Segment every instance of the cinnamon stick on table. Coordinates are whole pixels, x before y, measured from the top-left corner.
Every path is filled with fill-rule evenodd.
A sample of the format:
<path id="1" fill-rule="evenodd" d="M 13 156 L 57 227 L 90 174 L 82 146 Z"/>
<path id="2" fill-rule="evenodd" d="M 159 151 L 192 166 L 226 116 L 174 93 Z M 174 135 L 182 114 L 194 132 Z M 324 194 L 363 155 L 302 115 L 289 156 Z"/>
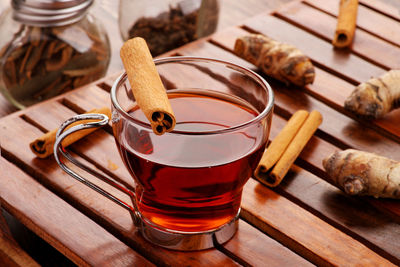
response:
<path id="1" fill-rule="evenodd" d="M 260 162 L 254 174 L 259 181 L 271 187 L 278 186 L 304 147 L 322 122 L 322 116 L 317 110 L 310 113 L 304 110 L 300 110 L 293 115 L 289 120 L 287 124 L 271 143 L 264 153 Z"/>
<path id="2" fill-rule="evenodd" d="M 288 122 L 278 135 L 274 139 L 269 146 L 265 151 L 263 155 L 260 163 L 256 171 L 256 173 L 260 172 L 265 173 L 272 168 L 282 155 L 308 116 L 309 112 L 305 110 L 300 110 L 295 112 Z"/>
<path id="3" fill-rule="evenodd" d="M 42 136 L 30 143 L 30 147 L 32 151 L 37 157 L 41 158 L 45 158 L 53 154 L 54 145 L 58 129 L 55 129 L 49 132 L 48 132 Z M 96 130 L 98 128 L 91 128 L 76 132 L 68 136 L 63 140 L 62 145 L 66 147 L 77 141 Z M 109 108 L 94 109 L 86 113 L 98 113 L 106 115 L 109 118 L 111 118 L 111 112 Z M 70 128 L 76 125 L 96 121 L 94 120 L 86 120 L 82 121 L 78 121 L 67 127 Z"/>
<path id="4" fill-rule="evenodd" d="M 342 48 L 350 46 L 353 40 L 354 35 L 356 26 L 356 22 L 358 5 L 358 0 L 341 0 L 339 6 L 339 12 L 338 16 L 336 29 L 334 37 L 332 43 L 336 48 Z"/>
<path id="5" fill-rule="evenodd" d="M 133 94 L 137 103 L 151 124 L 154 134 L 161 135 L 167 132 L 172 131 L 176 123 L 175 119 L 167 94 L 152 58 L 151 54 L 145 40 L 139 37 L 135 37 L 125 42 L 121 49 L 120 54 L 124 66 L 132 89 Z"/>

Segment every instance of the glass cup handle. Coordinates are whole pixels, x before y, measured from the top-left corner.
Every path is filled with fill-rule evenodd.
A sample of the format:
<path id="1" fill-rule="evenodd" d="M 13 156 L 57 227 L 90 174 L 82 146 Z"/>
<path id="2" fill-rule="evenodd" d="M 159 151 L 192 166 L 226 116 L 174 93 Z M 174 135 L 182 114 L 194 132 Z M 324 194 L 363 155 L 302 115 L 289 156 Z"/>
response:
<path id="1" fill-rule="evenodd" d="M 136 226 L 140 226 L 140 214 L 137 207 L 134 192 L 118 184 L 110 178 L 87 166 L 71 156 L 62 145 L 62 141 L 69 135 L 75 132 L 86 129 L 101 127 L 108 124 L 109 118 L 103 114 L 83 114 L 72 117 L 62 124 L 57 132 L 54 147 L 54 155 L 57 163 L 64 171 L 75 179 L 121 206 L 130 211 L 133 220 Z M 103 180 L 126 193 L 131 197 L 133 205 L 132 206 L 119 199 L 95 184 L 86 179 L 69 168 L 64 163 L 59 157 L 59 153 L 60 153 L 73 164 L 96 177 Z M 66 129 L 70 124 L 84 120 L 98 120 L 98 121 L 79 124 L 68 129 Z"/>

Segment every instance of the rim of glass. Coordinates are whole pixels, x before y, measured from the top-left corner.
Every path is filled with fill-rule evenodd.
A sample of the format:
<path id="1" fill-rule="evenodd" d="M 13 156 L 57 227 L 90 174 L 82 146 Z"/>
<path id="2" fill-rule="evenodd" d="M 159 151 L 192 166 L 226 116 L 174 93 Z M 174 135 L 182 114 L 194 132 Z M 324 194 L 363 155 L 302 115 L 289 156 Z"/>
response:
<path id="1" fill-rule="evenodd" d="M 219 134 L 231 132 L 241 129 L 258 122 L 268 115 L 272 110 L 274 103 L 274 96 L 272 88 L 267 81 L 255 72 L 247 68 L 222 60 L 204 57 L 182 56 L 175 56 L 171 57 L 166 57 L 154 59 L 154 64 L 187 62 L 190 61 L 212 63 L 222 64 L 234 70 L 243 72 L 258 82 L 268 92 L 268 102 L 262 112 L 252 119 L 243 123 L 227 128 L 209 131 L 194 132 L 188 131 L 173 130 L 164 134 L 168 134 L 200 135 Z M 117 100 L 116 93 L 117 87 L 121 85 L 121 82 L 127 80 L 127 75 L 124 71 L 116 80 L 112 86 L 111 91 L 111 100 L 112 104 L 125 119 L 146 128 L 152 130 L 150 123 L 148 123 L 132 118 L 120 105 Z"/>

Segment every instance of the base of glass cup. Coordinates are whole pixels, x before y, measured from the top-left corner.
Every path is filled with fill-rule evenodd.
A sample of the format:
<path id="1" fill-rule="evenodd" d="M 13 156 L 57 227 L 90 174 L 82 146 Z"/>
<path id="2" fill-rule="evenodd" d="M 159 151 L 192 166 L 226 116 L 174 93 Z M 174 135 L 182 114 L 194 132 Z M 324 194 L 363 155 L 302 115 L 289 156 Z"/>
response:
<path id="1" fill-rule="evenodd" d="M 216 229 L 211 231 L 190 233 L 186 232 L 172 231 L 165 229 L 156 228 L 150 224 L 147 223 L 143 220 L 140 221 L 139 229 L 143 236 L 150 242 L 159 246 L 170 249 L 182 251 L 190 251 L 207 249 L 215 247 L 224 243 L 232 238 L 238 229 L 238 223 L 240 208 L 238 213 L 231 221 Z"/>

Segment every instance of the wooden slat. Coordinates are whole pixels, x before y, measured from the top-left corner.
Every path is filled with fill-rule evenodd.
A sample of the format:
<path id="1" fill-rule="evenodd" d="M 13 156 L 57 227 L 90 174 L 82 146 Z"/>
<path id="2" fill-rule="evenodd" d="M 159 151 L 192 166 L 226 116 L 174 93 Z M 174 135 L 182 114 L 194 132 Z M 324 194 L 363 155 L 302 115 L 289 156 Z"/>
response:
<path id="1" fill-rule="evenodd" d="M 66 95 L 60 100 L 65 105 L 72 109 L 76 112 L 81 113 L 86 112 L 94 108 L 104 106 L 111 108 L 110 94 L 104 90 L 103 90 L 96 86 L 91 86 L 89 87 L 85 87 L 73 94 Z M 109 85 L 110 81 L 106 79 L 105 84 Z M 83 101 L 87 105 L 82 106 Z M 79 105 L 75 104 L 79 102 L 81 103 Z"/>
<path id="2" fill-rule="evenodd" d="M 290 114 L 300 109 L 312 110 L 314 109 L 319 110 L 323 115 L 324 121 L 319 128 L 334 137 L 348 143 L 342 144 L 342 148 L 352 146 L 360 149 L 382 154 L 396 159 L 400 159 L 400 148 L 399 144 L 376 133 L 375 131 L 355 122 L 351 119 L 333 110 L 322 103 L 294 88 L 293 89 L 287 88 L 280 83 L 272 82 L 272 86 L 275 90 L 275 102 L 278 108 Z M 323 175 L 322 159 L 339 149 L 339 148 L 317 138 L 312 138 L 307 146 L 302 152 L 301 157 L 316 172 Z M 232 48 L 235 37 L 244 32 L 239 29 L 232 29 L 227 32 L 217 34 L 212 37 L 212 41 L 226 48 L 228 47 Z M 368 201 L 394 214 L 398 214 L 399 207 L 390 202 L 387 203 L 372 199 Z M 212 56 L 216 56 L 222 53 L 219 48 L 208 46 L 206 51 L 200 52 Z M 320 86 L 329 87 L 333 82 L 322 79 Z M 338 85 L 343 86 L 344 82 L 339 79 L 335 78 Z M 271 135 L 273 136 L 275 130 L 272 126 Z M 280 121 L 275 118 L 273 125 Z M 180 51 L 185 55 L 186 48 Z M 371 140 L 374 140 L 374 147 L 371 146 Z M 279 129 L 283 127 L 282 121 Z M 318 149 L 314 148 L 318 145 Z M 318 84 L 316 80 L 315 84 Z"/>
<path id="3" fill-rule="evenodd" d="M 110 143 L 114 143 L 114 138 L 109 134 L 103 130 L 98 130 L 91 134 L 88 138 L 84 138 L 76 144 L 71 146 L 73 150 L 82 156 L 87 160 L 93 163 L 99 163 L 95 166 L 113 177 L 117 178 L 117 181 L 132 189 L 134 185 L 134 183 L 127 170 L 126 170 L 117 150 L 107 145 Z M 24 118 L 35 123 L 35 124 L 48 131 L 58 128 L 64 121 L 73 116 L 77 115 L 76 113 L 62 105 L 56 101 L 44 103 L 23 116 Z M 88 89 L 95 88 L 96 92 L 92 90 L 92 94 L 85 96 L 85 99 L 91 99 L 95 97 L 95 92 L 102 94 L 104 91 L 96 87 L 88 87 Z M 49 119 L 49 116 L 46 110 L 52 110 L 51 119 Z M 109 151 L 108 153 L 99 153 L 99 151 Z M 96 158 L 96 161 L 91 160 Z"/>
<path id="4" fill-rule="evenodd" d="M 204 57 L 210 57 L 223 60 L 230 62 L 234 61 L 235 62 L 240 65 L 247 68 L 252 68 L 255 66 L 250 63 L 240 58 L 229 52 L 225 51 L 221 49 L 217 51 L 215 51 L 215 47 L 211 44 L 207 42 L 196 42 L 189 45 L 185 46 L 179 49 L 179 55 L 188 55 Z M 213 52 L 212 54 L 208 54 L 208 52 Z"/>
<path id="5" fill-rule="evenodd" d="M 369 151 L 375 151 L 396 159 L 400 159 L 400 155 L 395 151 L 398 151 L 396 143 L 379 135 L 375 130 L 370 129 L 348 117 L 330 108 L 311 97 L 299 91 L 299 88 L 289 88 L 266 77 L 267 81 L 272 82 L 276 97 L 275 101 L 281 108 L 288 110 L 292 113 L 301 108 L 306 109 L 317 109 L 323 113 L 324 121 L 320 129 L 339 139 L 343 142 L 350 146 Z M 342 104 L 344 100 L 343 91 L 346 91 L 349 95 L 354 86 L 316 67 L 316 77 L 314 83 L 308 86 L 306 90 L 317 96 L 321 99 L 333 105 L 337 108 L 343 111 Z M 389 133 L 396 140 L 400 140 L 400 110 L 396 110 L 387 115 L 384 119 L 373 122 L 373 125 L 377 125 Z M 213 42 L 229 51 L 232 51 L 234 43 L 237 37 L 238 37 L 249 33 L 245 31 L 237 28 L 230 28 L 229 30 L 213 35 L 212 40 Z M 205 54 L 217 55 L 216 48 L 209 47 L 213 48 L 203 52 Z M 374 148 L 370 145 L 373 140 Z M 254 65 L 252 69 L 256 70 Z M 236 60 L 232 57 L 231 60 Z"/>
<path id="6" fill-rule="evenodd" d="M 326 142 L 313 137 L 312 139 L 304 150 L 306 151 L 304 158 L 313 157 L 314 163 L 321 169 L 322 165 L 321 159 L 338 149 L 330 144 L 323 146 L 319 154 L 316 149 L 320 148 L 319 144 Z M 207 55 L 211 57 L 221 57 L 226 58 L 225 54 L 228 51 L 221 51 L 221 49 L 211 45 L 207 45 L 201 44 L 202 45 L 193 44 L 179 50 L 179 53 L 183 55 L 190 55 L 194 53 L 202 55 Z M 294 106 L 294 103 L 279 103 L 279 99 L 283 99 L 285 95 L 294 102 L 304 102 L 298 99 L 307 97 L 302 92 L 292 93 L 288 90 L 284 93 L 280 93 L 283 95 L 276 95 L 278 106 L 286 107 L 287 106 Z M 272 136 L 277 133 L 278 129 L 276 129 L 277 123 L 283 127 L 284 122 L 282 122 L 282 119 L 275 117 L 273 121 L 273 126 L 271 130 L 271 134 Z M 363 231 L 363 229 L 357 229 L 360 235 L 357 236 L 365 242 L 369 242 L 359 236 L 367 233 L 370 239 L 373 235 L 370 233 Z M 305 105 L 301 107 L 309 110 L 314 108 L 314 106 L 310 105 L 311 100 L 309 101 L 304 101 Z M 384 244 L 378 242 L 379 243 L 370 245 L 376 249 Z M 239 60 L 236 60 L 231 54 L 230 59 L 233 61 L 240 64 Z M 336 113 L 335 111 L 330 109 L 326 107 L 325 109 L 330 110 L 326 112 Z M 373 221 L 375 216 L 370 215 L 369 219 Z M 391 252 L 393 255 L 398 248 L 394 248 Z M 385 230 L 387 235 L 391 229 Z M 213 40 L 216 41 L 216 37 L 214 35 Z M 293 110 L 290 110 L 290 114 L 294 112 Z M 391 256 L 395 261 L 396 257 Z M 332 216 L 332 214 L 328 214 L 327 216 Z M 390 253 L 388 253 L 382 252 L 386 255 Z M 364 218 L 369 216 L 367 214 Z M 325 106 L 322 103 L 321 106 Z M 297 106 L 296 109 L 300 109 Z M 314 162 L 318 160 L 318 163 Z M 386 216 L 383 213 L 382 216 Z M 346 223 L 342 221 L 341 223 Z M 317 254 L 319 255 L 319 251 Z M 300 93 L 301 95 L 297 94 Z"/>
<path id="7" fill-rule="evenodd" d="M 264 236 L 257 230 L 251 227 L 245 223 L 241 222 L 240 227 L 239 234 L 233 237 L 233 239 L 223 246 L 225 252 L 236 257 L 249 264 L 255 266 L 260 266 L 265 262 L 265 258 L 271 259 L 270 264 L 282 265 L 283 264 L 295 265 L 299 264 L 303 265 L 307 265 L 307 262 L 300 257 L 294 254 L 266 236 Z M 94 104 L 89 99 L 89 95 L 98 94 L 93 92 L 95 88 L 91 88 L 91 90 L 80 91 L 79 96 L 71 95 L 65 98 L 64 101 L 74 103 L 76 108 L 80 110 L 88 110 L 92 109 Z M 114 148 L 114 142 L 108 143 L 107 153 L 111 153 Z M 242 242 L 243 239 L 253 239 L 258 241 L 256 242 Z M 101 155 L 105 151 L 97 150 L 97 154 Z M 266 255 L 267 251 L 272 254 Z M 97 162 L 101 156 L 96 158 Z M 105 93 L 103 97 L 107 97 Z"/>
<path id="8" fill-rule="evenodd" d="M 308 211 L 312 209 L 314 214 L 321 216 L 332 224 L 339 226 L 340 229 L 366 245 L 383 256 L 391 259 L 395 264 L 400 264 L 400 233 L 400 216 L 397 222 L 389 216 L 382 213 L 368 203 L 368 198 L 354 198 L 346 195 L 335 187 L 306 171 L 300 168 L 292 168 L 293 171 L 287 175 L 278 192 L 283 193 L 300 202 L 306 206 Z"/>
<path id="9" fill-rule="evenodd" d="M 316 79 L 312 85 L 307 86 L 308 91 L 319 98 L 333 105 L 344 112 L 343 105 L 345 98 L 354 90 L 354 86 L 316 67 Z M 396 140 L 400 140 L 400 115 L 400 110 L 396 110 L 388 114 L 382 119 L 371 122 L 380 127 L 391 136 L 393 136 Z M 217 34 L 212 37 L 212 41 L 228 50 L 232 51 L 234 42 L 236 38 L 249 33 L 245 31 L 237 28 L 232 28 Z M 279 27 L 274 29 L 268 29 L 271 31 L 280 31 Z"/>
<path id="10" fill-rule="evenodd" d="M 330 42 L 332 41 L 336 27 L 337 22 L 337 18 L 331 16 L 319 10 L 300 2 L 295 2 L 290 5 L 286 5 L 277 11 L 275 14 L 289 22 L 307 30 Z M 374 36 L 360 29 L 357 29 L 351 48 L 351 51 L 373 63 L 386 69 L 395 69 L 400 68 L 400 47 L 396 46 Z"/>
<path id="11" fill-rule="evenodd" d="M 371 128 L 365 126 L 338 112 L 300 91 L 295 91 L 281 87 L 277 84 L 275 84 L 275 88 L 276 104 L 292 114 L 299 109 L 316 109 L 322 113 L 324 120 L 320 128 L 320 129 L 331 136 L 340 147 L 345 148 L 352 147 L 358 149 L 377 153 L 395 159 L 400 159 L 399 144 L 379 134 Z M 370 146 L 372 142 L 374 146 Z"/>
<path id="12" fill-rule="evenodd" d="M 384 15 L 366 7 L 360 4 L 358 8 L 357 21 L 357 27 L 361 28 L 385 40 L 397 45 L 400 45 L 400 27 L 398 21 Z M 339 9 L 339 0 L 305 0 L 305 2 L 322 10 L 330 14 L 337 16 Z"/>
<path id="13" fill-rule="evenodd" d="M 315 136 L 313 136 L 309 141 L 299 156 L 300 161 L 303 166 L 304 164 L 306 168 L 317 174 L 328 182 L 334 185 L 334 183 L 325 173 L 324 169 L 322 165 L 322 159 L 334 152 L 340 150 L 339 148 L 324 140 Z M 374 206 L 381 210 L 393 215 L 400 220 L 400 204 L 397 200 L 391 199 L 378 199 L 371 197 L 362 198 L 365 203 L 366 207 L 369 207 L 369 204 Z M 273 120 L 273 127 L 271 127 L 270 138 L 272 140 L 286 124 L 286 120 L 285 120 L 275 113 Z"/>
<path id="14" fill-rule="evenodd" d="M 133 226 L 133 221 L 125 219 L 125 216 L 129 217 L 129 212 L 120 206 L 116 206 L 113 202 L 107 199 L 103 198 L 97 193 L 75 180 L 63 171 L 57 164 L 52 157 L 45 159 L 36 158 L 29 148 L 29 142 L 42 134 L 39 130 L 18 117 L 6 117 L 0 123 L 0 130 L 3 142 L 2 144 L 2 153 L 17 163 L 20 168 L 24 169 L 48 187 L 55 191 L 58 195 L 63 196 L 70 201 L 76 206 L 93 216 L 93 214 L 101 214 L 103 222 L 111 227 L 113 226 L 123 228 L 127 233 Z M 102 187 L 124 201 L 130 203 L 130 198 L 126 194 L 121 192 L 110 185 L 94 177 L 87 175 L 88 179 Z M 78 157 L 77 159 L 89 164 L 82 159 Z M 12 141 L 18 138 L 18 142 Z M 98 199 L 104 200 L 99 203 Z"/>
<path id="15" fill-rule="evenodd" d="M 224 1 L 220 1 L 220 12 L 218 26 L 217 30 L 221 30 L 229 26 L 235 25 L 249 16 L 248 15 L 252 16 L 267 10 L 271 7 L 269 2 L 273 2 L 274 7 L 278 5 L 277 1 L 262 1 L 250 0 L 248 4 L 244 5 L 237 1 L 222 0 Z"/>
<path id="16" fill-rule="evenodd" d="M 9 267 L 20 266 L 34 267 L 41 266 L 27 254 L 18 244 L 14 239 L 9 229 L 6 221 L 2 214 L 2 208 L 0 202 L 0 266 L 11 266 Z"/>
<path id="17" fill-rule="evenodd" d="M 395 7 L 394 4 L 396 0 L 392 0 L 391 3 L 386 3 L 385 1 L 377 0 L 359 0 L 359 3 L 362 3 L 363 5 L 376 10 L 397 20 L 400 21 L 400 7 L 398 2 L 396 2 L 397 4 Z"/>
<path id="18" fill-rule="evenodd" d="M 0 199 L 3 206 L 20 221 L 30 229 L 49 243 L 77 264 L 82 266 L 95 265 L 125 266 L 129 265 L 154 266 L 152 264 L 95 223 L 39 184 L 16 167 L 0 157 L 0 168 L 2 171 L 2 176 L 0 190 Z"/>
<path id="19" fill-rule="evenodd" d="M 316 67 L 316 77 L 314 83 L 306 87 L 306 91 L 339 110 L 344 111 L 343 104 L 348 95 L 353 91 L 355 86 L 325 71 Z M 381 128 L 386 132 L 393 136 L 395 140 L 400 140 L 400 110 L 395 110 L 386 115 L 383 119 L 372 121 L 371 123 Z M 235 42 L 236 38 L 249 33 L 245 31 L 237 28 L 230 28 L 230 29 L 212 36 L 212 41 L 230 51 L 232 51 L 234 42 Z"/>
<path id="20" fill-rule="evenodd" d="M 385 72 L 385 70 L 370 63 L 353 54 L 350 54 L 345 51 L 332 49 L 331 43 L 325 41 L 278 18 L 270 16 L 266 14 L 267 15 L 260 15 L 246 21 L 245 26 L 253 31 L 262 33 L 274 39 L 294 45 L 315 62 L 327 69 L 331 72 L 344 77 L 351 81 L 355 81 L 357 83 L 367 80 L 372 76 L 379 76 Z"/>
<path id="21" fill-rule="evenodd" d="M 316 67 L 316 77 L 314 83 L 306 87 L 306 91 L 334 107 L 342 112 L 345 112 L 343 106 L 344 101 L 347 97 L 354 90 L 354 86 L 331 74 Z M 384 118 L 370 122 L 372 127 L 380 127 L 384 133 L 387 134 L 396 140 L 400 140 L 400 110 L 395 110 L 386 115 Z M 211 41 L 223 47 L 231 52 L 233 49 L 233 45 L 237 37 L 247 34 L 249 32 L 236 28 L 231 28 L 213 36 Z M 218 51 L 212 54 L 217 55 Z M 251 69 L 255 69 L 254 65 Z M 278 86 L 282 87 L 279 83 Z M 207 55 L 207 52 L 203 53 Z M 266 79 L 269 80 L 268 76 Z"/>
<path id="22" fill-rule="evenodd" d="M 355 87 L 348 83 L 320 69 L 316 68 L 316 77 L 314 83 L 306 87 L 306 91 L 322 101 L 328 104 L 343 113 L 348 113 L 343 107 L 345 99 L 351 94 Z M 388 135 L 393 139 L 399 142 L 400 140 L 400 110 L 397 109 L 392 111 L 379 120 L 362 121 L 361 119 L 357 119 L 353 114 L 348 114 L 350 115 L 364 124 L 369 125 L 378 131 Z"/>
<path id="23" fill-rule="evenodd" d="M 276 111 L 271 132 L 271 138 L 276 135 L 291 114 L 300 108 L 309 110 L 317 109 L 324 115 L 324 122 L 317 133 L 318 137 L 313 137 L 301 154 L 298 163 L 321 178 L 299 167 L 294 167 L 282 185 L 273 192 L 252 179 L 246 186 L 243 198 L 242 216 L 250 223 L 302 256 L 318 265 L 392 265 L 387 259 L 399 265 L 398 225 L 400 206 L 397 202 L 364 198 L 350 198 L 322 179 L 329 180 L 322 169 L 321 158 L 337 149 L 353 147 L 400 159 L 400 119 L 398 111 L 391 112 L 384 120 L 372 122 L 355 121 L 342 107 L 345 95 L 349 94 L 356 84 L 372 76 L 377 76 L 396 63 L 397 45 L 385 43 L 387 31 L 378 38 L 376 32 L 365 30 L 359 24 L 353 48 L 355 55 L 332 50 L 329 39 L 336 18 L 302 4 L 297 4 L 300 10 L 284 9 L 276 15 L 296 25 L 292 25 L 276 17 L 264 15 L 246 22 L 246 29 L 264 33 L 278 40 L 294 44 L 310 56 L 317 66 L 316 82 L 304 89 L 288 87 L 267 77 L 276 92 Z M 241 220 L 239 233 L 219 250 L 183 253 L 161 249 L 150 244 L 138 234 L 124 210 L 99 196 L 92 195 L 81 184 L 74 182 L 59 170 L 52 160 L 37 160 L 27 149 L 27 143 L 42 133 L 37 129 L 51 129 L 70 116 L 99 106 L 110 105 L 107 91 L 114 78 L 102 81 L 101 89 L 95 86 L 90 86 L 57 98 L 55 102 L 47 102 L 41 106 L 31 108 L 0 121 L 0 132 L 4 155 L 88 216 L 90 222 L 96 221 L 120 240 L 131 246 L 158 265 L 235 265 L 239 263 L 259 266 L 266 265 L 308 265 L 308 262 L 248 224 Z M 97 132 L 72 146 L 72 150 L 92 165 L 130 186 L 132 181 L 119 158 L 109 128 Z M 215 57 L 230 61 L 257 70 L 253 65 L 233 55 L 231 51 L 236 35 L 245 31 L 239 29 L 220 32 L 208 42 L 201 40 L 172 52 L 176 54 Z M 389 21 L 380 13 L 369 9 L 375 21 Z M 374 49 L 387 50 L 375 59 L 370 55 Z M 109 160 L 121 167 L 117 171 L 106 168 Z M 320 25 L 308 20 L 307 14 L 317 20 L 323 21 Z M 128 197 L 116 189 L 109 189 L 124 198 Z M 392 217 L 384 214 L 382 210 L 389 211 Z M 2 193 L 2 183 L 0 179 L 0 197 Z M 300 25 L 309 32 L 296 28 Z M 17 144 L 11 142 L 18 138 Z M 85 215 L 66 204 L 80 214 Z"/>
<path id="24" fill-rule="evenodd" d="M 15 242 L 11 234 L 11 232 L 8 226 L 7 222 L 2 213 L 3 210 L 0 203 L 0 236 L 3 238 L 9 238 L 11 242 Z"/>
<path id="25" fill-rule="evenodd" d="M 65 108 L 58 106 L 61 104 L 55 103 L 47 103 L 41 105 L 35 109 L 30 111 L 30 113 L 25 115 L 27 117 L 31 119 L 35 118 L 35 123 L 45 128 L 52 128 L 55 122 L 48 122 L 48 117 L 46 120 L 46 116 L 45 110 L 53 110 L 52 115 L 55 121 L 61 120 L 65 119 L 64 113 L 62 117 L 59 113 L 63 110 L 65 111 L 63 112 L 68 114 L 72 111 L 65 110 Z M 274 251 L 282 251 L 286 256 L 282 257 L 278 256 L 275 260 L 282 263 L 285 262 L 290 261 L 294 263 L 302 262 L 304 260 L 291 252 L 292 256 L 288 256 L 288 251 L 283 247 L 277 243 L 274 245 L 268 245 L 272 242 L 267 237 L 265 243 L 262 247 L 269 247 L 269 250 Z M 97 154 L 96 160 L 101 159 L 102 155 L 100 154 L 109 154 L 114 148 L 115 152 L 116 150 L 114 142 L 109 140 L 106 141 L 102 140 L 108 144 L 108 149 L 101 150 L 101 149 L 97 147 L 93 147 L 93 153 Z M 256 265 L 261 263 L 264 253 L 258 253 L 253 252 L 252 257 L 245 256 L 248 254 L 242 252 L 238 257 L 244 257 L 246 261 Z M 91 109 L 92 107 L 86 106 L 88 102 L 84 100 L 88 98 L 89 95 L 84 96 L 80 91 L 82 98 L 77 98 L 78 102 L 75 103 L 78 108 L 81 109 L 84 107 Z M 256 249 L 251 246 L 245 246 L 252 251 L 256 251 Z M 254 230 L 245 228 L 250 233 L 254 232 Z M 93 95 L 93 89 L 90 93 L 90 95 Z M 83 105 L 80 105 L 80 102 L 83 102 Z M 233 246 L 231 245 L 226 249 L 230 248 Z M 77 143 L 77 147 L 82 145 L 78 144 Z M 241 227 L 247 227 L 245 225 Z"/>
<path id="26" fill-rule="evenodd" d="M 230 266 L 238 264 L 233 260 L 217 250 L 208 250 L 204 252 L 189 252 L 182 254 L 178 252 L 159 248 L 148 243 L 141 235 L 136 232 L 129 214 L 126 210 L 107 199 L 104 198 L 97 193 L 71 178 L 58 167 L 52 158 L 43 160 L 35 158 L 28 148 L 29 142 L 40 135 L 40 131 L 16 116 L 9 116 L 4 118 L 0 122 L 0 134 L 2 137 L 2 148 L 7 157 L 18 163 L 20 167 L 25 169 L 43 183 L 56 191 L 58 195 L 66 199 L 72 204 L 77 207 L 94 220 L 99 223 L 121 239 L 133 246 L 139 251 L 157 263 L 174 264 L 196 265 L 200 262 L 203 264 L 217 265 L 221 264 Z M 126 195 L 113 188 L 104 182 L 98 181 L 101 186 L 125 201 L 129 202 Z M 47 112 L 49 119 L 56 114 Z M 90 180 L 95 179 L 87 175 Z M 19 140 L 15 143 L 13 140 Z"/>
<path id="27" fill-rule="evenodd" d="M 229 251 L 230 254 L 235 255 L 239 257 L 251 266 L 265 266 L 266 264 L 269 266 L 311 266 L 312 264 L 288 249 L 276 241 L 272 239 L 255 228 L 242 220 L 239 221 L 239 230 L 233 238 L 223 246 L 225 250 Z"/>
<path id="28" fill-rule="evenodd" d="M 327 107 L 311 98 L 301 93 L 292 94 L 293 98 L 287 97 L 290 91 L 283 92 L 276 90 L 275 96 L 278 104 L 291 114 L 300 109 L 316 109 L 322 113 L 324 120 L 319 129 L 327 132 L 331 135 L 347 142 L 344 147 L 336 147 L 322 140 L 318 141 L 322 149 L 314 150 L 316 149 L 304 150 L 300 156 L 315 168 L 317 168 L 319 173 L 323 172 L 322 159 L 328 156 L 334 150 L 341 148 L 353 147 L 361 150 L 373 152 L 396 160 L 400 160 L 400 145 L 392 140 L 382 137 L 374 131 L 361 125 L 342 115 L 333 113 Z M 387 200 L 380 200 L 370 199 L 369 203 L 382 207 L 394 214 L 400 215 L 399 211 L 400 207 L 399 201 Z"/>
<path id="29" fill-rule="evenodd" d="M 322 146 L 323 150 L 318 153 L 317 149 L 319 149 L 318 144 L 325 141 L 319 140 L 312 140 L 307 146 L 304 150 L 309 157 L 313 157 L 314 161 L 318 160 L 318 162 L 313 162 L 322 170 L 322 164 L 321 159 L 325 157 L 336 150 L 337 148 L 328 144 L 329 145 Z M 216 53 L 212 47 L 207 45 L 207 50 L 204 49 L 205 45 L 198 48 L 206 51 L 200 52 L 201 53 L 211 55 L 221 54 L 221 52 Z M 275 117 L 273 121 L 273 126 L 271 132 L 272 137 L 277 131 L 276 126 L 277 120 L 283 128 L 283 124 L 280 120 Z M 290 96 L 291 95 L 290 99 L 296 99 L 293 101 L 299 102 L 299 97 L 293 97 L 293 93 L 286 92 L 284 95 Z M 194 48 L 192 50 L 185 48 L 180 51 L 185 55 L 187 53 L 191 53 Z M 360 235 L 367 234 L 371 238 L 375 233 L 372 234 L 368 232 L 364 232 L 361 228 Z M 293 106 L 293 103 L 285 103 L 281 106 Z M 311 108 L 309 101 L 305 101 L 308 105 L 308 107 L 305 106 L 301 108 Z M 376 248 L 385 244 L 381 243 L 374 245 Z M 370 216 L 369 219 L 373 221 L 375 216 Z M 301 156 L 305 158 L 308 162 L 310 159 L 307 160 L 307 156 Z M 391 228 L 385 232 L 387 233 L 390 232 Z M 399 248 L 394 248 L 395 251 Z M 395 252 L 391 251 L 392 255 Z M 292 109 L 291 112 L 295 112 Z M 333 216 L 330 213 L 329 216 Z M 279 99 L 279 96 L 276 97 Z M 398 145 L 397 148 L 400 148 Z M 329 119 L 328 122 L 329 124 Z M 312 138 L 315 139 L 317 138 Z M 356 219 L 358 218 L 353 218 Z"/>
<path id="30" fill-rule="evenodd" d="M 74 99 L 78 102 L 74 103 L 80 108 L 85 107 L 85 109 L 90 109 L 93 108 L 89 106 L 90 104 L 91 103 L 85 100 L 86 98 L 87 100 L 87 95 L 85 98 L 85 95 L 81 94 L 82 97 L 80 98 L 76 98 Z M 252 257 L 248 257 L 249 253 L 245 252 L 248 250 L 246 250 L 239 256 L 243 259 L 244 258 L 247 262 L 251 259 L 254 264 L 254 260 L 258 258 L 256 257 L 254 257 L 254 251 Z M 277 130 L 275 129 L 273 129 L 271 134 L 276 134 Z M 250 246 L 246 246 L 246 248 L 251 249 L 252 251 L 255 249 Z M 233 246 L 231 243 L 230 241 L 227 245 L 228 247 L 231 246 Z M 282 119 L 280 119 L 281 121 L 281 125 L 283 124 Z M 276 122 L 278 120 L 275 118 L 274 122 Z M 234 254 L 236 255 L 237 254 L 237 250 Z M 307 147 L 310 148 L 310 146 Z"/>
<path id="31" fill-rule="evenodd" d="M 256 181 L 251 179 L 245 186 L 243 194 L 242 207 L 242 216 L 249 222 L 278 240 L 316 264 L 320 265 L 325 264 L 349 266 L 354 265 L 361 265 L 393 266 L 390 262 L 375 253 L 362 244 L 303 209 L 293 203 L 287 199 L 277 194 Z"/>
<path id="32" fill-rule="evenodd" d="M 257 15 L 262 12 L 275 9 L 294 0 L 247 0 L 245 5 L 242 1 L 220 0 L 220 9 L 218 25 L 217 31 L 223 30 L 228 27 L 236 25 L 247 18 Z"/>
<path id="33" fill-rule="evenodd" d="M 370 201 L 371 204 L 380 209 L 383 209 L 387 211 L 392 214 L 394 214 L 397 216 L 394 218 L 400 218 L 400 205 L 397 199 L 379 199 L 379 201 Z"/>

